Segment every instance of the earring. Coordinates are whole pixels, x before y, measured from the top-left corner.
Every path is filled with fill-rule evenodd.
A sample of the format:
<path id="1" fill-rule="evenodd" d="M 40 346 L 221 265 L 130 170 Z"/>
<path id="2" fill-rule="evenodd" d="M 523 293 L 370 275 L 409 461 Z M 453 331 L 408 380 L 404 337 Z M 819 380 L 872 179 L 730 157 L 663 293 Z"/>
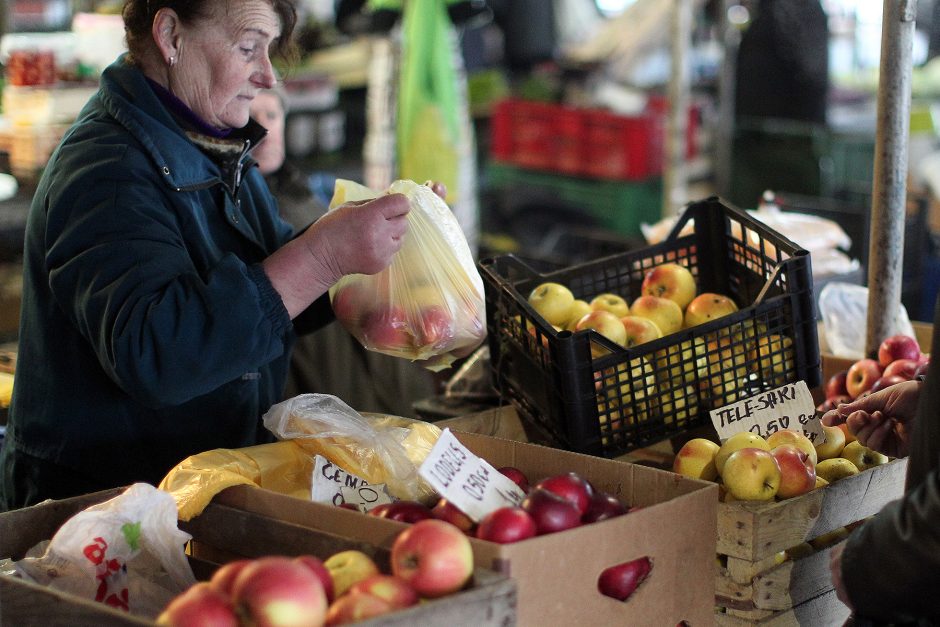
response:
<path id="1" fill-rule="evenodd" d="M 173 68 L 176 64 L 176 57 L 171 55 L 168 59 L 168 65 Z"/>

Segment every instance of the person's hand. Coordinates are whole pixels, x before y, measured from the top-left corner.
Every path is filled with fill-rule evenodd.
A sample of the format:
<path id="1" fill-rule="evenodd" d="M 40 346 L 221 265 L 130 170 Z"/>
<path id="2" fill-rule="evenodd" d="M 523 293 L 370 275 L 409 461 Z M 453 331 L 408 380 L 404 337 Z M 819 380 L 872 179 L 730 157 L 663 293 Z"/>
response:
<path id="1" fill-rule="evenodd" d="M 842 577 L 842 554 L 846 545 L 845 541 L 833 546 L 830 552 L 830 569 L 832 582 L 838 598 L 841 601 L 851 610 L 854 610 L 846 591 Z"/>
<path id="2" fill-rule="evenodd" d="M 432 191 L 443 200 L 446 200 L 447 193 L 447 189 L 445 184 L 441 182 L 433 181 L 425 181 L 425 185 L 431 188 Z"/>
<path id="3" fill-rule="evenodd" d="M 914 381 L 907 381 L 886 388 L 875 393 L 840 406 L 826 413 L 822 419 L 823 424 L 830 426 L 846 423 L 849 431 L 865 446 L 893 457 L 902 457 L 908 455 L 909 445 L 909 435 L 912 430 L 918 402 L 920 382 Z"/>

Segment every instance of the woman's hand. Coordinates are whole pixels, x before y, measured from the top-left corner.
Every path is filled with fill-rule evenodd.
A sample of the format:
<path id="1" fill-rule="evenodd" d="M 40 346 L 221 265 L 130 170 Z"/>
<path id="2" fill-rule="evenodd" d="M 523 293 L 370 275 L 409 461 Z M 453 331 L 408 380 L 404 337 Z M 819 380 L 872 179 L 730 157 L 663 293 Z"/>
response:
<path id="1" fill-rule="evenodd" d="M 864 446 L 894 457 L 902 457 L 907 455 L 909 450 L 909 437 L 912 430 L 918 402 L 920 382 L 914 381 L 907 381 L 889 387 L 860 399 L 842 405 L 826 413 L 822 419 L 823 424 L 831 426 L 845 423 L 850 431 Z"/>

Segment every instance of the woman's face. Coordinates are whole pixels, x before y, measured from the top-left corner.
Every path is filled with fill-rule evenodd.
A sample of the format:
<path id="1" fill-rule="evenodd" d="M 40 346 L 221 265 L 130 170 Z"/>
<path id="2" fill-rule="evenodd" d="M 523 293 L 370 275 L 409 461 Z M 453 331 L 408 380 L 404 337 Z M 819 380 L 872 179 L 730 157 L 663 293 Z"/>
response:
<path id="1" fill-rule="evenodd" d="M 182 27 L 177 63 L 169 71 L 169 89 L 207 123 L 219 129 L 240 128 L 248 124 L 250 103 L 261 90 L 273 87 L 275 78 L 269 55 L 271 44 L 280 34 L 281 28 L 279 18 L 270 3 L 264 0 L 218 0 L 213 15 L 207 19 L 201 19 Z"/>
<path id="2" fill-rule="evenodd" d="M 251 104 L 250 111 L 252 116 L 256 121 L 267 129 L 268 133 L 262 142 L 252 150 L 252 156 L 258 163 L 261 173 L 266 175 L 276 171 L 281 167 L 285 159 L 285 139 L 284 135 L 285 115 L 280 99 L 274 92 L 265 91 L 258 94 Z"/>

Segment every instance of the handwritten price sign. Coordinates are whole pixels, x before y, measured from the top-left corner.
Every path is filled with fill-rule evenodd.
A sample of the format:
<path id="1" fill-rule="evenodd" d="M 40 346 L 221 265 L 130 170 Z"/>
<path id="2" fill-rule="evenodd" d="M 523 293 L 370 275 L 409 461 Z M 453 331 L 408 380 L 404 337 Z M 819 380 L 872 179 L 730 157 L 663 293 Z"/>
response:
<path id="1" fill-rule="evenodd" d="M 777 431 L 787 429 L 800 431 L 816 445 L 824 443 L 825 437 L 820 420 L 815 417 L 815 404 L 805 382 L 800 381 L 795 383 L 786 385 L 711 411 L 710 416 L 718 434 L 722 441 L 741 431 L 749 431 L 766 438 Z"/>

